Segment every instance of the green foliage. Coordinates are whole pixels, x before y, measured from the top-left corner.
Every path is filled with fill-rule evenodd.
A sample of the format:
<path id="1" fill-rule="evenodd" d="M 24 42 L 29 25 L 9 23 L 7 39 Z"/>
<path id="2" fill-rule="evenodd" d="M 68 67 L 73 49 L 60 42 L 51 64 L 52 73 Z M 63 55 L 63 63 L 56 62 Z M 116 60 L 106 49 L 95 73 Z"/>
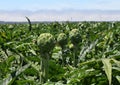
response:
<path id="1" fill-rule="evenodd" d="M 39 75 L 46 75 L 43 73 L 47 72 L 47 77 L 45 77 L 43 85 L 119 85 L 120 83 L 120 27 L 120 22 L 64 22 L 42 23 L 33 23 L 28 19 L 29 24 L 0 24 L 0 85 L 40 85 L 41 83 L 41 76 Z"/>

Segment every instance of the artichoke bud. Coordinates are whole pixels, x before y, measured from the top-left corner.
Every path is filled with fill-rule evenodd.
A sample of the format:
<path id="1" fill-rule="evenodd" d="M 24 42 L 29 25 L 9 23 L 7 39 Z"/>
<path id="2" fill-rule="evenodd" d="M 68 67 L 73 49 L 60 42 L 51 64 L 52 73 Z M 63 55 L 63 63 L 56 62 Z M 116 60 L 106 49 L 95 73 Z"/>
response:
<path id="1" fill-rule="evenodd" d="M 57 43 L 58 41 L 59 45 L 63 47 L 63 46 L 67 44 L 67 35 L 64 33 L 60 33 L 57 38 Z"/>
<path id="2" fill-rule="evenodd" d="M 70 31 L 69 35 L 71 42 L 75 45 L 76 44 L 80 44 L 78 43 L 82 41 L 79 30 L 78 29 L 74 29 Z"/>
<path id="3" fill-rule="evenodd" d="M 74 46 L 73 44 L 69 44 L 69 49 L 72 50 L 73 50 Z"/>
<path id="4" fill-rule="evenodd" d="M 52 34 L 48 33 L 43 33 L 38 37 L 37 42 L 38 47 L 39 46 L 41 54 L 42 53 L 47 53 L 51 51 L 54 47 L 55 43 L 55 39 Z"/>

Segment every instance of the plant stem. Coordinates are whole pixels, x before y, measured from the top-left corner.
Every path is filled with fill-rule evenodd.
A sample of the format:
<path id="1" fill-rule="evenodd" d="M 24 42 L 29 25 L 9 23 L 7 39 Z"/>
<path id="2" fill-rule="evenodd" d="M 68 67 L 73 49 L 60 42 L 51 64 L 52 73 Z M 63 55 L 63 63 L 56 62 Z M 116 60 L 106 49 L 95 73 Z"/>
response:
<path id="1" fill-rule="evenodd" d="M 47 80 L 48 78 L 49 68 L 48 64 L 49 66 L 49 54 L 47 53 L 45 54 L 43 54 L 41 60 L 41 67 L 40 65 L 41 71 L 40 80 L 41 84 L 45 83 Z"/>
<path id="2" fill-rule="evenodd" d="M 73 52 L 74 50 L 73 55 L 73 63 L 74 67 L 77 67 L 78 62 L 77 51 L 77 46 L 75 44 L 74 47 Z"/>
<path id="3" fill-rule="evenodd" d="M 62 48 L 62 61 L 63 67 L 66 63 L 66 57 L 64 48 Z"/>
<path id="4" fill-rule="evenodd" d="M 26 18 L 28 21 L 29 27 L 29 31 L 33 30 L 32 29 L 32 27 L 30 19 L 27 17 Z"/>

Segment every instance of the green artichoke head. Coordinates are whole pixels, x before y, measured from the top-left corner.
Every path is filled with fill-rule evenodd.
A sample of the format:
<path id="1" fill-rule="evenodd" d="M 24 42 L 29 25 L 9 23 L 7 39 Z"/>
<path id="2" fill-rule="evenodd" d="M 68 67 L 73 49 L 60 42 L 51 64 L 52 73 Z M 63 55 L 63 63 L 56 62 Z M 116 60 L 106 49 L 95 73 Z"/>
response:
<path id="1" fill-rule="evenodd" d="M 60 46 L 63 46 L 67 44 L 67 35 L 64 33 L 60 33 L 57 38 L 57 42 L 58 42 Z"/>
<path id="2" fill-rule="evenodd" d="M 73 29 L 69 32 L 69 36 L 71 41 L 74 45 L 80 43 L 82 41 L 80 33 L 78 29 Z"/>
<path id="3" fill-rule="evenodd" d="M 55 43 L 55 39 L 52 34 L 48 33 L 43 33 L 38 37 L 37 42 L 38 47 L 39 46 L 41 54 L 42 53 L 47 53 L 51 51 L 54 47 Z"/>
<path id="4" fill-rule="evenodd" d="M 72 50 L 73 50 L 74 46 L 73 44 L 69 44 L 69 49 Z"/>

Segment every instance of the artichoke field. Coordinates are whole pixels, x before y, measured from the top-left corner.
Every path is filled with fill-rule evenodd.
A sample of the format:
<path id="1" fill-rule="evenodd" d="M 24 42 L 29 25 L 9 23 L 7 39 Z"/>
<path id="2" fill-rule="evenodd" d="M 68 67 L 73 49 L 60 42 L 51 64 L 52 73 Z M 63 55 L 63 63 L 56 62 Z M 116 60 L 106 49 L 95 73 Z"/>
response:
<path id="1" fill-rule="evenodd" d="M 40 23 L 31 23 L 29 19 L 26 17 L 28 19 L 29 23 L 29 24 L 23 23 L 25 24 L 0 24 L 0 85 L 120 85 L 120 22 L 62 22 Z"/>

